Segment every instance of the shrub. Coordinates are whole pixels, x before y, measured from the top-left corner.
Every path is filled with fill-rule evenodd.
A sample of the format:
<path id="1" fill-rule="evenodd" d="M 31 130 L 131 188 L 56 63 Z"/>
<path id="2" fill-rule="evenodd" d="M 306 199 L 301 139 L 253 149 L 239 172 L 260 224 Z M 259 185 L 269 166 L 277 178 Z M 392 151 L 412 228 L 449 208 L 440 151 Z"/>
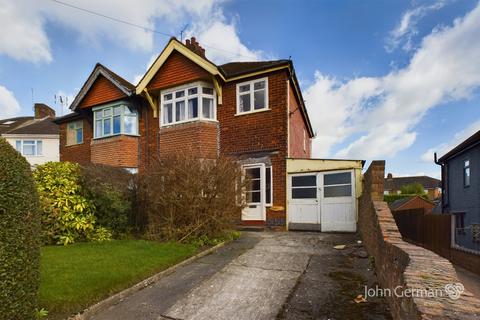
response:
<path id="1" fill-rule="evenodd" d="M 401 194 L 411 195 L 415 194 L 416 195 L 421 195 L 425 194 L 424 186 L 419 183 L 414 183 L 412 184 L 405 185 L 400 188 Z"/>
<path id="2" fill-rule="evenodd" d="M 419 196 L 423 198 L 428 199 L 427 195 L 425 194 L 421 195 L 415 194 L 390 194 L 388 195 L 384 195 L 384 201 L 388 203 L 389 204 L 399 199 L 401 199 L 414 196 Z"/>
<path id="3" fill-rule="evenodd" d="M 99 165 L 90 165 L 81 169 L 81 183 L 86 193 L 87 197 L 95 207 L 94 215 L 95 215 L 97 224 L 110 230 L 115 238 L 120 238 L 126 235 L 130 230 L 132 210 L 132 201 L 134 196 L 133 181 L 133 175 L 121 168 L 117 168 Z"/>
<path id="4" fill-rule="evenodd" d="M 40 219 L 38 207 L 38 198 L 29 165 L 25 159 L 17 152 L 4 139 L 0 137 L 0 314 L 2 319 L 34 319 L 36 314 L 37 294 L 39 283 L 40 233 Z"/>
<path id="5" fill-rule="evenodd" d="M 90 201 L 86 198 L 79 182 L 80 178 L 80 168 L 78 164 L 66 162 L 49 162 L 36 168 L 34 174 L 40 199 L 40 203 L 42 211 L 42 234 L 43 238 L 46 243 L 68 244 L 80 240 L 96 239 L 96 234 L 100 232 L 104 235 L 108 234 L 107 230 L 95 230 L 95 217 L 93 213 L 94 207 Z"/>
<path id="6" fill-rule="evenodd" d="M 229 159 L 223 158 L 215 160 L 204 160 L 183 154 L 178 154 L 153 161 L 146 174 L 139 177 L 138 200 L 141 210 L 147 213 L 148 221 L 147 235 L 153 239 L 182 241 L 186 239 L 212 239 L 223 235 L 227 230 L 231 230 L 240 216 L 242 207 L 236 203 L 239 198 L 242 187 L 238 185 L 241 175 L 241 171 L 238 165 Z"/>

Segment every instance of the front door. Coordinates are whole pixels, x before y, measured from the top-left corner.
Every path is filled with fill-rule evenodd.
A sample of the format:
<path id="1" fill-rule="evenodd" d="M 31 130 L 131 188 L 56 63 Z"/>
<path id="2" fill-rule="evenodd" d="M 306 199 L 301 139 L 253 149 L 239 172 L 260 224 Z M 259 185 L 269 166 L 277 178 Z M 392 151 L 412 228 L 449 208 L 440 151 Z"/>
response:
<path id="1" fill-rule="evenodd" d="M 265 164 L 255 164 L 253 165 L 245 165 L 243 168 L 245 177 L 247 177 L 249 181 L 248 185 L 245 190 L 246 206 L 242 212 L 242 220 L 265 220 L 266 211 L 265 206 Z"/>

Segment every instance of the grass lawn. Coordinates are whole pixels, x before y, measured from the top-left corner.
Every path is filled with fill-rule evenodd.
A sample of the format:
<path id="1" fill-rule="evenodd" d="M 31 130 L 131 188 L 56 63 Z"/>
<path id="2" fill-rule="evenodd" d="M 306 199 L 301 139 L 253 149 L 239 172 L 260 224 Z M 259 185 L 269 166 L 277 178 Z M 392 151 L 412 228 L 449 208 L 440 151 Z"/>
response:
<path id="1" fill-rule="evenodd" d="M 66 246 L 46 246 L 41 249 L 41 265 L 40 308 L 46 308 L 49 312 L 49 319 L 61 318 L 82 310 L 86 307 L 130 286 L 195 254 L 197 250 L 196 246 L 174 243 L 162 243 L 140 240 L 117 240 L 109 242 L 93 243 L 82 243 Z"/>

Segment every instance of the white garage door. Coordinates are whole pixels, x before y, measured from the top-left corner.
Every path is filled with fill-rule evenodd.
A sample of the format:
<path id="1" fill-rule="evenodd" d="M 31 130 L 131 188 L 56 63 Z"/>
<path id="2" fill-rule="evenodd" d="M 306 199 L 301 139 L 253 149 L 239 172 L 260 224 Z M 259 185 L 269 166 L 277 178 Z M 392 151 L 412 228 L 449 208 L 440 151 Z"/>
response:
<path id="1" fill-rule="evenodd" d="M 326 231 L 343 231 L 352 232 L 356 231 L 356 215 L 355 184 L 354 173 L 352 169 L 347 171 L 336 171 L 300 174 L 289 174 L 289 198 L 288 211 L 289 229 L 317 230 Z"/>

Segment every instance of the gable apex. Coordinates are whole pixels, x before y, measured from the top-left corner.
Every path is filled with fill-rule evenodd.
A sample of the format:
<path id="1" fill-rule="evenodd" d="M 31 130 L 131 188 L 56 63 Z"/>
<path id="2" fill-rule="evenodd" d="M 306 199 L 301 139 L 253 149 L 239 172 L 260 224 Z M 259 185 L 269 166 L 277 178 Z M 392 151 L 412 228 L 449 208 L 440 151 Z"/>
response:
<path id="1" fill-rule="evenodd" d="M 131 96 L 134 92 L 135 86 L 129 82 L 112 71 L 101 64 L 97 63 L 94 68 L 87 80 L 84 84 L 79 92 L 70 106 L 70 109 L 73 111 L 77 110 L 88 93 L 97 80 L 102 77 L 108 80 L 112 85 L 126 96 Z"/>

